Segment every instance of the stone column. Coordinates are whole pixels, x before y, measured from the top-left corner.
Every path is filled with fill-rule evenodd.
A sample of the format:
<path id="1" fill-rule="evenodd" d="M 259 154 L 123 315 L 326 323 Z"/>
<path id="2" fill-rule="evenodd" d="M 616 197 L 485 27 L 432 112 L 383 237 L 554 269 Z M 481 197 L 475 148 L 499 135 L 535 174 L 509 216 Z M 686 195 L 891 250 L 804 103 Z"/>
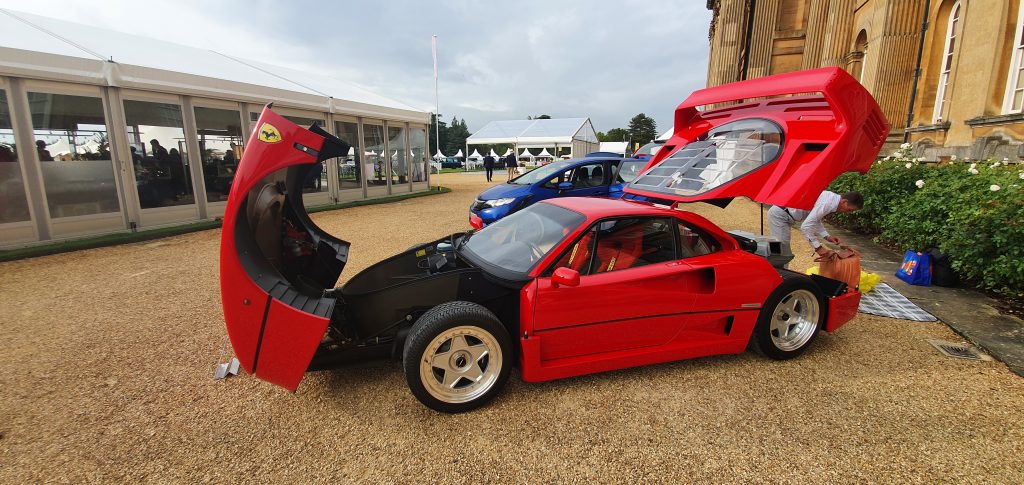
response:
<path id="1" fill-rule="evenodd" d="M 924 2 L 912 1 L 891 2 L 888 8 L 882 31 L 880 36 L 869 32 L 868 47 L 863 66 L 863 83 L 872 93 L 891 125 L 891 134 L 902 136 L 913 81 Z"/>
<path id="2" fill-rule="evenodd" d="M 844 56 L 850 52 L 853 41 L 852 34 L 853 26 L 854 0 L 831 0 L 828 5 L 827 16 L 823 44 L 821 50 L 821 59 L 820 66 L 845 66 Z"/>
<path id="3" fill-rule="evenodd" d="M 707 82 L 707 86 L 711 87 L 740 80 L 740 68 L 744 51 L 747 4 L 748 0 L 717 0 L 714 9 L 710 42 L 711 44 Z"/>
<path id="4" fill-rule="evenodd" d="M 802 58 L 801 69 L 812 69 L 822 66 L 824 45 L 829 27 L 828 22 L 829 4 L 829 0 L 809 0 L 808 22 L 805 39 L 804 50 Z"/>
<path id="5" fill-rule="evenodd" d="M 776 23 L 779 13 L 779 0 L 758 0 L 755 5 L 754 18 L 753 17 L 754 26 L 749 47 L 750 51 L 747 79 L 751 79 L 771 75 L 772 48 L 774 39 Z"/>

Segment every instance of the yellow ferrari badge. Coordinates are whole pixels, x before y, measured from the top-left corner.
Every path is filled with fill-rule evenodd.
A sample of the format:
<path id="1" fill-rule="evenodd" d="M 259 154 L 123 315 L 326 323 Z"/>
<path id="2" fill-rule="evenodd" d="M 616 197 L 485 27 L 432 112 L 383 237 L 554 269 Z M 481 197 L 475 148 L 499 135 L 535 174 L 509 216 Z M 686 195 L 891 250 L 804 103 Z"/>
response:
<path id="1" fill-rule="evenodd" d="M 276 143 L 282 141 L 281 136 L 279 132 L 275 127 L 268 123 L 264 123 L 259 129 L 258 138 L 261 141 L 267 143 Z"/>

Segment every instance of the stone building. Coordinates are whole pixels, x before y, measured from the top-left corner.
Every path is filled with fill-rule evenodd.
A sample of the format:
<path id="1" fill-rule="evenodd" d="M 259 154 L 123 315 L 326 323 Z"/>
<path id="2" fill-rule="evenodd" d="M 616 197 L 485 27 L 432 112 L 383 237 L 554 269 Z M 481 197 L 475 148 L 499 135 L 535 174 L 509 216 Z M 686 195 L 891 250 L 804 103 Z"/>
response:
<path id="1" fill-rule="evenodd" d="M 706 7 L 714 12 L 709 33 L 711 48 L 708 73 L 708 86 L 792 71 L 827 66 L 840 66 L 859 79 L 878 101 L 891 126 L 889 149 L 907 140 L 914 144 L 916 153 L 930 160 L 942 160 L 954 155 L 960 158 L 1009 158 L 1016 161 L 1024 158 L 1024 0 L 708 0 Z"/>

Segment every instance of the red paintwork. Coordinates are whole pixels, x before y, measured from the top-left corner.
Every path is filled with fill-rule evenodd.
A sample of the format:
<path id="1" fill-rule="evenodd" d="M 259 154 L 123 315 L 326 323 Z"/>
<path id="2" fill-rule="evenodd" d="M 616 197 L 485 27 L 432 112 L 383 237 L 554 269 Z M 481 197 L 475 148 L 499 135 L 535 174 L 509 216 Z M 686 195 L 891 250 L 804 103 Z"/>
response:
<path id="1" fill-rule="evenodd" d="M 845 294 L 834 298 L 829 298 L 828 317 L 825 328 L 826 332 L 833 332 L 855 317 L 858 309 L 861 298 L 861 293 L 851 290 Z"/>
<path id="2" fill-rule="evenodd" d="M 761 305 L 783 279 L 764 258 L 742 251 L 733 238 L 702 216 L 645 202 L 592 198 L 558 198 L 541 201 L 581 213 L 587 221 L 577 227 L 530 272 L 531 281 L 521 289 L 518 335 L 520 365 L 524 381 L 540 381 L 701 356 L 744 352 L 755 326 Z M 742 196 L 769 203 L 809 209 L 822 189 L 838 174 L 850 170 L 866 171 L 889 131 L 877 105 L 864 88 L 841 70 L 829 68 L 769 77 L 694 92 L 676 111 L 676 132 L 647 167 L 653 165 L 713 127 L 742 118 L 759 117 L 773 120 L 786 130 L 782 156 L 768 166 L 700 196 L 681 199 L 691 201 Z M 275 300 L 255 284 L 242 265 L 234 241 L 236 219 L 245 208 L 246 195 L 265 175 L 292 165 L 317 163 L 316 157 L 292 147 L 296 142 L 319 152 L 324 139 L 265 109 L 255 128 L 238 169 L 225 214 L 221 251 L 221 290 L 227 328 L 234 349 L 245 371 L 294 391 L 300 381 L 330 321 L 301 311 Z M 700 228 L 717 241 L 720 250 L 708 255 L 596 274 L 574 279 L 568 270 L 562 272 L 569 284 L 556 285 L 543 273 L 594 223 L 603 218 L 638 216 L 671 217 Z M 861 294 L 852 292 L 829 301 L 826 330 L 833 331 L 854 317 Z M 704 112 L 695 107 L 737 100 L 817 91 L 820 95 L 760 100 Z M 267 122 L 280 132 L 281 143 L 260 142 L 256 132 Z M 615 257 L 625 265 L 637 257 L 638 249 L 624 241 Z M 804 143 L 829 144 L 823 152 L 805 151 Z M 479 229 L 483 222 L 471 215 L 470 224 Z M 629 191 L 662 199 L 664 195 Z"/>
<path id="3" fill-rule="evenodd" d="M 841 68 L 823 68 L 770 76 L 703 89 L 693 93 L 676 109 L 674 134 L 644 168 L 649 169 L 714 127 L 746 118 L 762 118 L 774 121 L 784 128 L 785 136 L 782 153 L 778 159 L 759 169 L 700 195 L 684 197 L 644 191 L 627 185 L 624 191 L 632 194 L 688 202 L 745 197 L 763 203 L 810 210 L 821 192 L 839 175 L 848 171 L 866 173 L 877 156 L 888 133 L 889 126 L 876 102 L 864 87 Z M 697 107 L 762 97 L 768 98 L 701 112 Z M 829 145 L 821 152 L 805 150 L 805 143 Z M 820 92 L 809 96 L 779 98 L 780 96 Z"/>
<path id="4" fill-rule="evenodd" d="M 708 220 L 695 214 L 635 201 L 590 198 L 559 198 L 542 201 L 582 213 L 588 218 L 534 269 L 535 282 L 522 291 L 523 312 L 529 312 L 529 318 L 520 318 L 521 369 L 524 381 L 541 381 L 609 370 L 707 355 L 743 352 L 754 328 L 760 305 L 781 281 L 781 277 L 765 259 L 741 250 L 733 239 Z M 594 222 L 605 218 L 637 215 L 675 218 L 703 229 L 718 241 L 723 249 L 710 255 L 591 275 L 580 279 L 579 286 L 552 285 L 552 278 L 538 276 Z M 732 320 L 729 333 L 724 332 L 730 316 Z"/>
<path id="5" fill-rule="evenodd" d="M 574 287 L 579 285 L 580 281 L 580 273 L 575 269 L 564 267 L 558 267 L 553 273 L 551 280 L 553 286 L 561 285 Z"/>
<path id="6" fill-rule="evenodd" d="M 293 147 L 298 143 L 319 151 L 325 141 L 322 137 L 296 125 L 265 108 L 254 128 L 239 164 L 226 207 L 222 228 L 221 261 L 221 295 L 227 329 L 234 351 L 244 369 L 248 372 L 293 391 L 297 388 L 330 321 L 293 308 L 271 298 L 265 328 L 263 324 L 270 296 L 254 283 L 241 264 L 235 244 L 235 224 L 240 213 L 244 216 L 246 197 L 249 191 L 267 175 L 288 166 L 315 163 L 317 158 Z M 259 140 L 257 131 L 267 122 L 279 131 L 282 142 L 268 143 Z M 262 344 L 260 338 L 261 327 L 263 331 Z"/>
<path id="7" fill-rule="evenodd" d="M 483 228 L 483 220 L 477 214 L 470 213 L 469 222 L 474 229 L 479 230 Z"/>

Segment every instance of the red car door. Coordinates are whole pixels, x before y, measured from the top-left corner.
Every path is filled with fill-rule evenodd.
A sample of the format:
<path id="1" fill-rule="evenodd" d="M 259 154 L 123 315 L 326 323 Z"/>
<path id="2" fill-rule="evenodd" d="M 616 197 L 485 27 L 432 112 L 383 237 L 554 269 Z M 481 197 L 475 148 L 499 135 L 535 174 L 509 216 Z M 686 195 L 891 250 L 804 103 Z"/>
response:
<path id="1" fill-rule="evenodd" d="M 687 288 L 693 286 L 691 267 L 677 258 L 673 221 L 668 218 L 623 218 L 598 222 L 570 247 L 554 267 L 566 266 L 581 272 L 580 284 L 574 287 L 554 285 L 549 274 L 538 278 L 533 330 L 536 337 L 541 340 L 540 359 L 545 361 L 661 345 L 671 340 L 680 330 L 694 298 Z"/>

